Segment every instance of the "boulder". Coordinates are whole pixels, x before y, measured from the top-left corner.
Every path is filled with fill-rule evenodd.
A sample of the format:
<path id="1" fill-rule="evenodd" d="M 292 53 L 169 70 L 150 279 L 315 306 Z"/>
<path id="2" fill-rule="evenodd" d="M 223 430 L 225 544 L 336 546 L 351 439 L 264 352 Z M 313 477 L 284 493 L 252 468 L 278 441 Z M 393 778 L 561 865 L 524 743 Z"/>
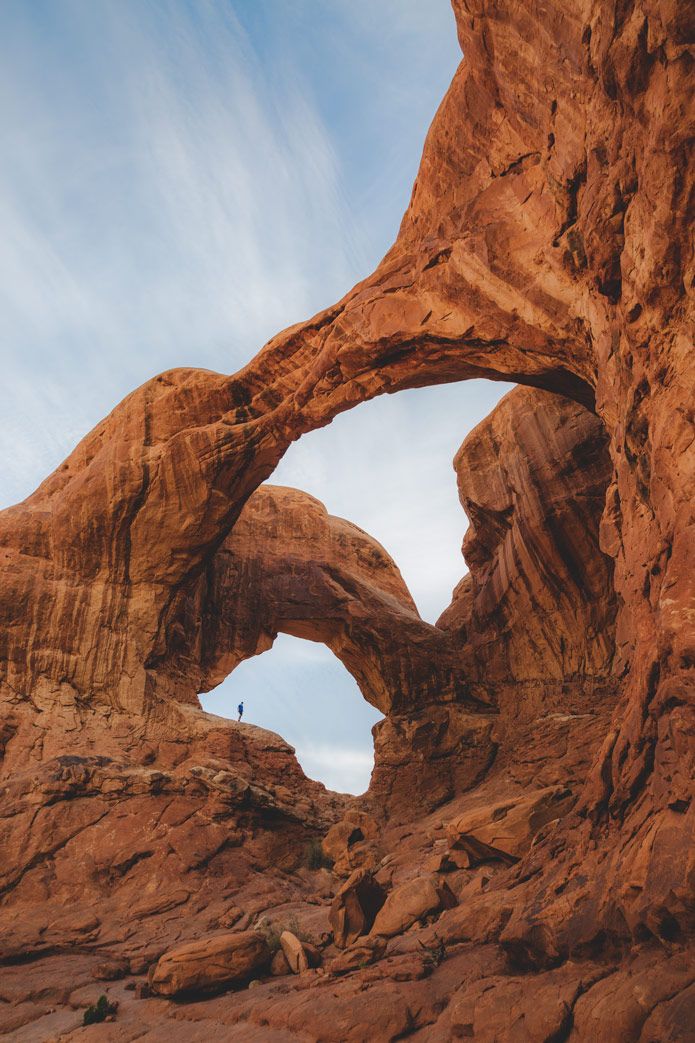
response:
<path id="1" fill-rule="evenodd" d="M 339 948 L 345 948 L 359 937 L 368 934 L 377 915 L 386 900 L 386 893 L 369 870 L 360 869 L 354 871 L 338 891 L 332 903 L 329 916 L 330 922 L 333 929 L 335 945 Z"/>
<path id="2" fill-rule="evenodd" d="M 319 947 L 309 942 L 303 941 L 302 944 L 304 951 L 309 963 L 309 968 L 317 968 L 323 963 L 323 957 Z"/>
<path id="3" fill-rule="evenodd" d="M 253 931 L 215 935 L 172 949 L 161 957 L 150 975 L 150 987 L 152 992 L 165 997 L 175 996 L 182 993 L 203 992 L 214 992 L 228 985 L 246 980 L 270 961 L 270 951 L 264 936 Z"/>
<path id="4" fill-rule="evenodd" d="M 376 859 L 376 839 L 378 835 L 379 827 L 371 815 L 352 808 L 346 815 L 329 830 L 322 842 L 323 854 L 333 862 L 333 870 L 336 875 L 346 877 L 355 869 L 364 867 Z"/>
<path id="5" fill-rule="evenodd" d="M 270 974 L 275 977 L 284 976 L 290 974 L 291 970 L 284 952 L 282 948 L 279 948 L 273 957 L 270 966 Z"/>
<path id="6" fill-rule="evenodd" d="M 565 787 L 554 786 L 534 791 L 529 794 L 511 798 L 507 801 L 473 809 L 452 820 L 447 826 L 447 836 L 452 849 L 464 852 L 471 867 L 485 861 L 498 860 L 511 864 L 519 860 L 530 848 L 540 829 L 569 810 L 573 803 L 572 792 Z"/>
<path id="7" fill-rule="evenodd" d="M 115 981 L 126 977 L 130 971 L 130 965 L 128 959 L 113 959 L 101 961 L 93 970 L 91 975 L 95 980 L 104 981 Z"/>
<path id="8" fill-rule="evenodd" d="M 288 965 L 293 974 L 299 974 L 309 969 L 309 960 L 304 950 L 302 942 L 292 932 L 285 930 L 280 934 L 280 943 Z"/>
<path id="9" fill-rule="evenodd" d="M 338 956 L 331 960 L 328 969 L 331 975 L 338 976 L 363 968 L 377 961 L 384 955 L 386 942 L 383 938 L 370 936 L 361 939 L 342 952 Z"/>
<path id="10" fill-rule="evenodd" d="M 452 908 L 457 904 L 455 898 L 448 885 L 433 874 L 426 877 L 419 877 L 402 884 L 391 893 L 377 915 L 370 934 L 385 937 L 392 937 L 403 932 L 419 920 L 444 908 Z"/>

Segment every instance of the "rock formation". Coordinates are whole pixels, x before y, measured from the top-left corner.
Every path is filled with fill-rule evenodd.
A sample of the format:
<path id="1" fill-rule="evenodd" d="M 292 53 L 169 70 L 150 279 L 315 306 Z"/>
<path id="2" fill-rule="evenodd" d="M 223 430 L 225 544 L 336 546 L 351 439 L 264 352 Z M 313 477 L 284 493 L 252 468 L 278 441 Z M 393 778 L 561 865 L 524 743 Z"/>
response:
<path id="1" fill-rule="evenodd" d="M 692 246 L 689 237 L 692 29 L 689 5 L 640 0 L 534 4 L 527 0 L 453 0 L 464 59 L 428 133 L 419 174 L 397 240 L 375 272 L 328 310 L 276 336 L 239 374 L 177 369 L 151 380 L 121 403 L 26 501 L 0 514 L 1 890 L 3 921 L 0 1030 L 18 1039 L 77 1038 L 81 1010 L 96 1001 L 93 973 L 119 1004 L 113 1039 L 134 1039 L 149 1030 L 175 1038 L 387 1040 L 396 1038 L 567 1039 L 681 1040 L 692 1024 L 693 624 Z M 436 628 L 419 620 L 395 567 L 378 544 L 301 493 L 261 486 L 293 439 L 376 394 L 480 376 L 524 383 L 466 440 L 456 459 L 461 498 L 472 524 L 463 546 L 470 569 Z M 352 802 L 305 779 L 288 746 L 277 736 L 205 715 L 193 697 L 284 630 L 328 642 L 386 717 L 375 732 L 375 774 L 366 797 Z M 135 1000 L 150 969 L 178 965 L 181 945 L 211 953 L 250 932 L 262 976 L 276 934 L 310 935 L 323 965 L 198 1004 Z M 369 937 L 373 908 L 354 937 L 341 901 L 353 885 L 307 863 L 306 846 L 355 809 L 379 822 L 379 858 L 354 870 L 416 919 L 394 935 Z M 432 885 L 440 876 L 458 904 L 410 901 Z M 530 790 L 562 795 L 538 817 Z"/>
<path id="2" fill-rule="evenodd" d="M 600 551 L 597 521 L 602 512 L 611 472 L 604 428 L 596 416 L 566 398 L 518 387 L 466 439 L 454 459 L 461 502 L 470 522 L 462 548 L 470 570 L 455 590 L 452 604 L 441 616 L 437 625 L 456 634 L 456 646 L 464 648 L 466 677 L 478 679 L 481 687 L 542 680 L 547 686 L 570 685 L 576 676 L 583 687 L 592 676 L 602 682 L 614 675 L 614 631 L 615 601 L 612 584 L 612 561 Z"/>
<path id="3" fill-rule="evenodd" d="M 217 686 L 242 660 L 270 648 L 278 632 L 325 643 L 353 675 L 367 701 L 385 713 L 411 708 L 419 702 L 454 700 L 464 685 L 460 651 L 440 629 L 423 622 L 393 560 L 375 540 L 347 521 L 328 515 L 320 501 L 297 490 L 264 485 L 251 496 L 233 529 L 204 572 L 183 589 L 175 609 L 176 625 L 170 629 L 168 654 L 160 658 L 150 674 L 164 698 L 197 703 L 197 694 Z"/>

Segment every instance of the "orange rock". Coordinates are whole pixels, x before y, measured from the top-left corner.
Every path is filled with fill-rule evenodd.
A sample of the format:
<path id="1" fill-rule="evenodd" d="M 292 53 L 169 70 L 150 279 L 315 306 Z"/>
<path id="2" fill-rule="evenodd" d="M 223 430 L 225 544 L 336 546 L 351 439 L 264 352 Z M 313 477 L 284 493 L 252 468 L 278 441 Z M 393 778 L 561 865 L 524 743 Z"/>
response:
<path id="1" fill-rule="evenodd" d="M 280 934 L 280 943 L 288 965 L 290 970 L 294 974 L 299 974 L 309 969 L 309 962 L 302 943 L 292 932 L 285 930 Z"/>
<path id="2" fill-rule="evenodd" d="M 372 816 L 356 809 L 350 809 L 344 818 L 333 826 L 322 840 L 323 853 L 333 862 L 333 872 L 338 876 L 347 876 L 355 869 L 377 861 L 377 847 L 376 842 L 379 832 L 379 827 Z"/>
<path id="3" fill-rule="evenodd" d="M 457 587 L 451 604 L 437 623 L 456 634 L 466 649 L 466 675 L 499 692 L 505 683 L 540 682 L 552 693 L 552 681 L 561 683 L 565 706 L 570 687 L 610 683 L 613 672 L 616 600 L 612 587 L 613 563 L 599 548 L 599 522 L 611 473 L 606 430 L 597 417 L 573 401 L 530 388 L 515 388 L 465 440 L 455 456 L 460 499 L 470 523 L 461 548 L 470 571 Z"/>
<path id="4" fill-rule="evenodd" d="M 331 960 L 328 969 L 330 974 L 338 976 L 362 969 L 378 960 L 383 956 L 386 946 L 386 939 L 379 937 L 368 936 L 361 938 Z"/>
<path id="5" fill-rule="evenodd" d="M 390 893 L 377 915 L 371 930 L 372 935 L 391 937 L 405 931 L 415 923 L 429 915 L 440 912 L 442 908 L 453 908 L 456 904 L 456 900 L 447 885 L 433 874 L 427 877 L 419 877 L 403 884 Z"/>
<path id="6" fill-rule="evenodd" d="M 283 949 L 281 947 L 273 956 L 270 966 L 270 974 L 275 977 L 284 976 L 292 973 L 291 969 Z"/>
<path id="7" fill-rule="evenodd" d="M 164 954 L 150 973 L 149 982 L 151 991 L 162 996 L 173 996 L 182 993 L 209 992 L 246 979 L 270 961 L 270 952 L 264 938 L 256 932 L 248 931 L 210 937 L 175 948 Z"/>
<path id="8" fill-rule="evenodd" d="M 87 981 L 103 950 L 145 968 L 187 923 L 199 934 L 218 924 L 233 897 L 253 914 L 303 898 L 300 868 L 306 843 L 344 817 L 348 802 L 305 779 L 288 745 L 268 732 L 216 722 L 196 708 L 196 695 L 284 631 L 327 641 L 386 717 L 377 731 L 374 781 L 362 808 L 391 830 L 403 871 L 418 870 L 426 815 L 462 798 L 447 816 L 487 808 L 472 837 L 496 852 L 518 843 L 522 863 L 495 873 L 487 890 L 440 916 L 437 930 L 468 948 L 437 965 L 427 982 L 372 980 L 366 1005 L 358 970 L 326 988 L 317 976 L 298 975 L 274 1006 L 260 988 L 240 1001 L 249 1024 L 316 1035 L 327 1026 L 341 1040 L 414 1035 L 440 1040 L 455 1031 L 495 1039 L 514 1011 L 516 1033 L 610 1037 L 617 1011 L 626 1041 L 677 1034 L 687 1022 L 690 985 L 647 987 L 670 978 L 669 948 L 687 947 L 693 932 L 693 575 L 695 478 L 692 429 L 692 256 L 688 152 L 691 118 L 690 4 L 504 0 L 453 0 L 463 60 L 435 117 L 398 239 L 376 270 L 333 306 L 279 334 L 236 376 L 183 368 L 162 374 L 127 396 L 26 501 L 0 513 L 0 767 L 2 790 L 3 999 L 0 1031 L 57 1036 L 74 1031 L 74 1012 L 45 1006 L 63 1003 L 67 951 Z M 460 494 L 472 525 L 464 543 L 470 570 L 437 628 L 420 621 L 394 564 L 380 545 L 299 492 L 259 488 L 293 440 L 376 394 L 483 376 L 523 383 L 466 441 L 457 458 Z M 490 822 L 491 811 L 533 790 L 569 786 L 578 803 L 534 843 L 529 819 Z M 368 930 L 385 898 L 365 876 L 347 880 L 330 913 L 340 945 Z M 616 987 L 615 1002 L 570 966 L 589 952 Z M 143 1018 L 156 1036 L 160 1004 L 140 1004 Z M 230 971 L 212 955 L 207 983 Z M 194 957 L 181 979 L 198 985 Z M 415 842 L 405 847 L 398 825 L 407 824 Z M 219 1023 L 241 1014 L 217 1005 Z"/>
<path id="9" fill-rule="evenodd" d="M 494 805 L 475 808 L 447 824 L 447 835 L 451 847 L 466 852 L 469 866 L 475 866 L 481 862 L 498 859 L 510 864 L 518 860 L 530 847 L 539 830 L 548 823 L 558 819 L 573 805 L 574 799 L 571 791 L 561 787 L 550 787 Z"/>
<path id="10" fill-rule="evenodd" d="M 368 869 L 358 869 L 351 874 L 336 894 L 330 908 L 330 921 L 334 935 L 334 944 L 340 948 L 345 948 L 361 936 L 369 933 L 376 916 L 386 900 L 386 894 Z"/>

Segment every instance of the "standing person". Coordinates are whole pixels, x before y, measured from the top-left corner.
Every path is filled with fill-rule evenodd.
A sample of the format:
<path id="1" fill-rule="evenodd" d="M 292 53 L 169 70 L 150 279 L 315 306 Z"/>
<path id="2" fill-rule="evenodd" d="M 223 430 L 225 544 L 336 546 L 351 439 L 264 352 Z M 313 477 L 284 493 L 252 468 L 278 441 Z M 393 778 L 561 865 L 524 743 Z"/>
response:
<path id="1" fill-rule="evenodd" d="M 239 703 L 238 708 L 238 721 L 240 722 L 242 718 L 244 710 L 244 706 L 243 701 Z"/>

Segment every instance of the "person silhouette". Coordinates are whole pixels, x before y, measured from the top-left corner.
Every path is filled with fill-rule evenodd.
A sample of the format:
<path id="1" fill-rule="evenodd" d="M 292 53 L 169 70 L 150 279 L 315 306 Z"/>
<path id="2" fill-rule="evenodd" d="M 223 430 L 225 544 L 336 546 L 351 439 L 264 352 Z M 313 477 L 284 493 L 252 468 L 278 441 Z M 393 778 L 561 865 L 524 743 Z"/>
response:
<path id="1" fill-rule="evenodd" d="M 242 700 L 238 706 L 238 721 L 240 722 L 242 718 L 244 710 L 244 705 Z"/>

